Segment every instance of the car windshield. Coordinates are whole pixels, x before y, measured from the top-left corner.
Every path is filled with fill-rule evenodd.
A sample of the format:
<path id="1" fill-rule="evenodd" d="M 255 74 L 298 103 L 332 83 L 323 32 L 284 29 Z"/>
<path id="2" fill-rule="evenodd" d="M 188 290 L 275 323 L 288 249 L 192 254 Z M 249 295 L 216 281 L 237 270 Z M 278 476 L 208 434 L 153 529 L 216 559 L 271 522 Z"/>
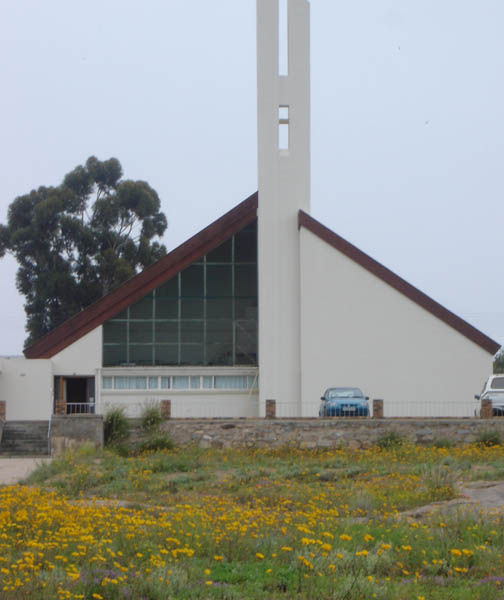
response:
<path id="1" fill-rule="evenodd" d="M 358 388 L 333 388 L 326 391 L 326 397 L 328 400 L 346 398 L 362 398 L 364 393 Z"/>
<path id="2" fill-rule="evenodd" d="M 491 382 L 491 386 L 490 384 L 491 389 L 502 390 L 504 390 L 504 377 L 495 377 Z"/>

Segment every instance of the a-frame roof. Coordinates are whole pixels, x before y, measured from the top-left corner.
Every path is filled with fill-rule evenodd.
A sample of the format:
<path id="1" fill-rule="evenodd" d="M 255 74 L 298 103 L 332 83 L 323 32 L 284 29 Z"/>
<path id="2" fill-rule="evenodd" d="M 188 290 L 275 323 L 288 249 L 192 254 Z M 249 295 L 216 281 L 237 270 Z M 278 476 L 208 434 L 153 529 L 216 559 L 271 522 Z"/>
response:
<path id="1" fill-rule="evenodd" d="M 257 202 L 258 196 L 256 192 L 227 213 L 195 235 L 154 264 L 69 319 L 24 350 L 26 358 L 50 358 L 83 336 L 120 312 L 125 308 L 135 302 L 222 243 L 254 220 L 257 215 Z"/>
<path id="2" fill-rule="evenodd" d="M 212 250 L 254 220 L 257 215 L 258 194 L 255 193 L 224 215 L 195 235 L 150 267 L 146 269 L 56 328 L 24 350 L 26 358 L 50 358 L 142 297 Z M 298 224 L 311 232 L 361 266 L 491 354 L 495 354 L 501 348 L 499 344 L 450 311 L 303 211 L 299 211 Z"/>
<path id="3" fill-rule="evenodd" d="M 411 300 L 488 352 L 493 355 L 499 350 L 500 344 L 490 338 L 400 277 L 319 222 L 300 209 L 298 216 L 298 222 L 299 228 L 303 227 L 336 249 Z"/>

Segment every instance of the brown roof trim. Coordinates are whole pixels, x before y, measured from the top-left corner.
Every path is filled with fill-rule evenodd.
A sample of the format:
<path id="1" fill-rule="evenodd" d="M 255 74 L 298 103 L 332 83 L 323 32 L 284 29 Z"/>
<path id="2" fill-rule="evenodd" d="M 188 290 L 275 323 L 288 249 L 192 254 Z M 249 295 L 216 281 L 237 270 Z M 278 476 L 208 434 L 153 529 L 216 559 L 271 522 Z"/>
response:
<path id="1" fill-rule="evenodd" d="M 303 227 L 311 232 L 383 281 L 438 318 L 488 352 L 493 355 L 501 348 L 500 344 L 490 338 L 422 292 L 378 262 L 301 210 L 298 215 L 298 224 L 299 228 Z"/>
<path id="2" fill-rule="evenodd" d="M 257 215 L 258 194 L 256 192 L 218 219 L 151 266 L 69 319 L 24 350 L 26 358 L 50 358 L 124 309 L 204 255 L 254 220 Z"/>

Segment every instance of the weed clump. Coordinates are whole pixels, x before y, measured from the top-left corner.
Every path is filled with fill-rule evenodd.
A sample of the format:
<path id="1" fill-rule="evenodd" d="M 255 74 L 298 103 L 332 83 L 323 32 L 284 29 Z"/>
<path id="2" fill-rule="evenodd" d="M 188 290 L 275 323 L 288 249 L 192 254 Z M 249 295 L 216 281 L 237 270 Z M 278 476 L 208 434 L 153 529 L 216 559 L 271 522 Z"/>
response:
<path id="1" fill-rule="evenodd" d="M 104 441 L 106 446 L 119 445 L 125 442 L 130 433 L 130 424 L 123 407 L 112 407 L 104 414 Z"/>
<path id="2" fill-rule="evenodd" d="M 478 432 L 475 442 L 480 445 L 487 447 L 498 446 L 502 444 L 502 438 L 501 434 L 497 431 L 493 430 L 486 431 L 482 431 Z"/>
<path id="3" fill-rule="evenodd" d="M 147 434 L 151 434 L 157 431 L 163 421 L 160 405 L 157 403 L 147 403 L 142 409 L 140 418 L 140 422 L 142 430 Z"/>
<path id="4" fill-rule="evenodd" d="M 406 440 L 403 436 L 394 431 L 390 431 L 379 436 L 376 442 L 377 446 L 383 449 L 394 449 L 403 446 Z"/>

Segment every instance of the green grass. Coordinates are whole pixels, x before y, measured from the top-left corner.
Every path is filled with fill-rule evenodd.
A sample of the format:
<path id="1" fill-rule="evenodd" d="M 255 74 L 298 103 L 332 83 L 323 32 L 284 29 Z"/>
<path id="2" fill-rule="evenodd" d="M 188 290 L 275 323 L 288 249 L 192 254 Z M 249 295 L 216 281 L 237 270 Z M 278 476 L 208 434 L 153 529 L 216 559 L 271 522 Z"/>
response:
<path id="1" fill-rule="evenodd" d="M 273 599 L 371 599 L 502 600 L 504 593 L 504 521 L 501 515 L 472 512 L 434 513 L 416 520 L 400 516 L 400 512 L 432 502 L 452 499 L 463 482 L 504 472 L 504 447 L 478 444 L 461 448 L 412 446 L 404 442 L 365 450 L 233 449 L 176 448 L 130 456 L 87 448 L 58 457 L 50 465 L 42 465 L 25 481 L 32 488 L 7 488 L 0 502 L 0 557 L 17 566 L 0 575 L 0 588 L 6 600 L 92 597 L 162 599 L 166 598 Z M 40 554 L 41 569 L 25 583 L 19 567 L 34 547 Z M 85 557 L 76 550 L 87 539 Z M 73 580 L 68 564 L 74 564 L 78 574 Z"/>

